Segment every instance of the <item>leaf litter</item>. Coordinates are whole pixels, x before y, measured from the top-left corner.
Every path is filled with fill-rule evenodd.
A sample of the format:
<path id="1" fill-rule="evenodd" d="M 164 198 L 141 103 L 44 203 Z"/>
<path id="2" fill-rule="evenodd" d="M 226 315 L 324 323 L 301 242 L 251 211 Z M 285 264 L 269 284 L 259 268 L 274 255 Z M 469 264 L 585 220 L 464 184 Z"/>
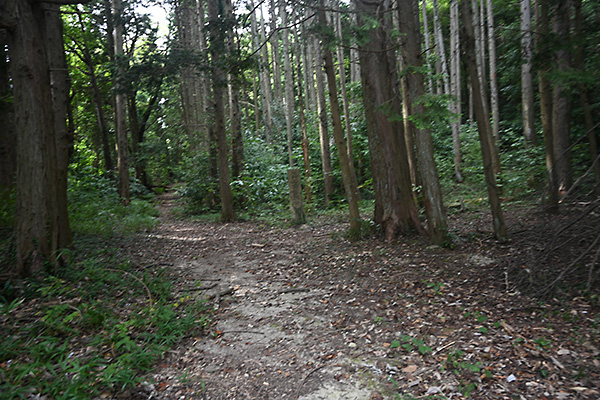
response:
<path id="1" fill-rule="evenodd" d="M 597 297 L 535 298 L 522 292 L 510 268 L 529 257 L 540 245 L 534 235 L 543 235 L 543 222 L 522 211 L 507 212 L 507 220 L 512 230 L 522 232 L 507 244 L 495 243 L 485 228 L 488 217 L 479 213 L 455 215 L 450 221 L 459 237 L 467 237 L 450 250 L 409 239 L 385 244 L 378 237 L 353 243 L 344 239 L 345 224 L 331 219 L 295 228 L 274 227 L 248 222 L 225 224 L 176 220 L 168 212 L 173 200 L 164 199 L 161 226 L 123 246 L 123 251 L 140 263 L 152 261 L 172 264 L 171 276 L 179 293 L 210 301 L 214 311 L 212 326 L 204 337 L 191 337 L 167 355 L 136 393 L 137 398 L 170 399 L 466 399 L 600 399 L 600 317 Z"/>

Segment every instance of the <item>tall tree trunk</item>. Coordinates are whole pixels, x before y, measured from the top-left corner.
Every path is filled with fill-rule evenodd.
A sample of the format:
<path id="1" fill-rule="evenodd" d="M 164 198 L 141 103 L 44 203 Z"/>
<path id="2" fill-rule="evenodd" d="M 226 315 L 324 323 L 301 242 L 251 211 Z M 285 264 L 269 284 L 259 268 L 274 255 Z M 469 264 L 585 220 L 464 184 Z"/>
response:
<path id="1" fill-rule="evenodd" d="M 420 37 L 417 4 L 412 0 L 401 0 L 397 3 L 400 21 L 400 33 L 404 35 L 404 39 L 401 48 L 403 63 L 402 78 L 405 82 L 404 86 L 407 96 L 406 101 L 409 105 L 409 124 L 413 125 L 417 147 L 418 156 L 417 158 L 423 189 L 430 239 L 433 244 L 440 244 L 447 240 L 448 234 L 446 216 L 443 204 L 441 190 L 433 153 L 431 134 L 427 126 L 427 122 L 422 120 L 425 116 L 426 108 L 419 100 L 425 95 L 425 87 L 424 78 L 421 72 L 423 64 L 421 57 Z M 420 118 L 421 122 L 415 123 Z"/>
<path id="2" fill-rule="evenodd" d="M 324 183 L 324 198 L 325 206 L 329 206 L 333 189 L 333 181 L 329 141 L 327 117 L 327 111 L 325 93 L 325 89 L 322 58 L 317 38 L 313 41 L 313 46 L 315 57 L 315 69 L 317 93 L 317 105 L 319 128 L 319 133 L 322 168 Z"/>
<path id="3" fill-rule="evenodd" d="M 283 92 L 281 82 L 282 73 L 281 72 L 281 59 L 279 45 L 279 33 L 277 27 L 277 13 L 278 15 L 277 7 L 274 0 L 269 0 L 270 18 L 270 35 L 271 55 L 272 59 L 271 60 L 273 67 L 273 98 L 279 102 L 283 99 Z"/>
<path id="4" fill-rule="evenodd" d="M 450 93 L 452 96 L 450 111 L 455 114 L 455 119 L 451 123 L 452 138 L 454 157 L 454 169 L 455 179 L 458 183 L 463 182 L 462 169 L 462 161 L 460 139 L 460 130 L 462 117 L 461 92 L 461 72 L 460 51 L 459 18 L 459 9 L 458 0 L 450 0 L 450 64 Z"/>
<path id="5" fill-rule="evenodd" d="M 496 57 L 495 34 L 493 12 L 492 0 L 487 0 L 487 24 L 488 42 L 490 86 L 491 115 L 492 117 L 492 128 L 494 136 L 496 142 L 498 142 L 500 135 L 500 129 L 499 131 L 500 121 L 499 103 L 498 92 Z M 482 1 L 482 10 L 484 6 Z"/>
<path id="6" fill-rule="evenodd" d="M 431 43 L 430 36 L 428 19 L 427 10 L 427 0 L 421 0 L 422 9 L 421 14 L 422 17 L 423 33 L 425 49 L 425 54 L 427 54 L 425 61 L 426 66 L 428 71 L 430 71 L 427 81 L 427 88 L 430 93 L 434 93 L 434 87 L 433 82 L 431 62 L 430 61 L 431 57 L 429 55 L 431 51 Z"/>
<path id="7" fill-rule="evenodd" d="M 313 40 L 308 38 L 305 42 L 306 66 L 305 64 L 307 92 L 306 90 L 307 107 L 313 114 L 317 113 L 318 103 L 316 88 L 315 76 L 314 73 L 317 69 L 315 66 L 315 49 Z M 309 27 L 307 26 L 308 20 L 303 26 L 303 33 L 306 38 L 310 37 Z M 307 18 L 311 12 L 307 7 L 306 12 Z"/>
<path id="8" fill-rule="evenodd" d="M 221 220 L 224 222 L 229 222 L 235 219 L 233 204 L 233 197 L 230 182 L 230 175 L 227 140 L 225 125 L 224 89 L 226 86 L 226 75 L 223 64 L 223 56 L 226 52 L 225 37 L 226 33 L 223 29 L 223 20 L 225 16 L 220 14 L 220 10 L 224 10 L 222 0 L 208 0 L 209 25 L 212 81 L 213 86 L 215 133 L 217 145 L 218 159 L 218 166 L 221 208 Z"/>
<path id="9" fill-rule="evenodd" d="M 231 173 L 233 179 L 238 179 L 241 175 L 243 169 L 244 159 L 244 146 L 242 134 L 242 124 L 239 104 L 240 102 L 240 89 L 241 85 L 240 78 L 241 71 L 235 70 L 229 73 L 229 101 L 230 115 L 231 151 Z M 231 55 L 238 55 L 237 45 L 233 30 L 230 28 L 227 33 L 227 47 Z M 225 0 L 226 5 L 227 19 L 232 22 L 235 19 L 233 5 L 231 0 Z"/>
<path id="10" fill-rule="evenodd" d="M 553 85 L 552 94 L 552 124 L 555 166 L 559 194 L 564 194 L 569 190 L 572 184 L 572 175 L 570 141 L 571 104 L 570 97 L 570 90 L 565 79 L 561 79 Z M 556 39 L 560 45 L 554 52 L 554 58 L 558 74 L 564 74 L 570 69 L 570 64 L 569 60 L 570 54 L 565 45 L 570 41 L 569 28 L 570 30 L 571 0 L 563 0 L 555 3 L 552 8 L 552 31 Z"/>
<path id="11" fill-rule="evenodd" d="M 521 73 L 522 114 L 524 134 L 526 145 L 535 145 L 536 141 L 534 102 L 533 77 L 532 75 L 533 47 L 531 23 L 531 0 L 520 0 L 521 22 L 521 52 L 522 56 Z"/>
<path id="12" fill-rule="evenodd" d="M 270 75 L 267 46 L 264 45 L 261 50 L 261 57 L 262 61 L 261 70 L 262 105 L 264 110 L 263 116 L 265 129 L 265 140 L 272 145 L 273 139 L 273 123 L 271 107 L 272 93 Z M 261 13 L 261 35 L 262 41 L 266 41 L 265 19 Z"/>
<path id="13" fill-rule="evenodd" d="M 473 88 L 474 104 L 474 110 L 477 123 L 482 154 L 484 171 L 489 200 L 492 214 L 494 234 L 497 240 L 504 241 L 507 237 L 502 208 L 499 196 L 499 192 L 494 171 L 493 161 L 493 157 L 491 153 L 493 137 L 493 133 L 487 108 L 487 101 L 480 79 L 480 75 L 478 70 L 475 49 L 475 35 L 473 29 L 473 22 L 471 14 L 471 6 L 468 0 L 461 0 L 464 36 L 465 42 L 465 55 L 471 84 Z"/>
<path id="14" fill-rule="evenodd" d="M 0 126 L 4 127 L 0 132 L 0 191 L 6 188 L 10 188 L 14 187 L 16 170 L 16 133 L 14 117 L 14 108 L 12 100 L 12 87 L 9 69 L 8 54 L 6 50 L 6 46 L 8 39 L 6 31 L 0 29 Z"/>
<path id="15" fill-rule="evenodd" d="M 593 168 L 595 179 L 595 187 L 594 192 L 600 196 L 600 162 L 597 160 L 598 156 L 598 146 L 596 136 L 596 128 L 594 124 L 590 102 L 588 98 L 588 90 L 586 86 L 583 82 L 579 81 L 578 86 L 579 96 L 582 109 L 583 109 L 585 128 L 587 132 L 589 143 L 590 158 L 592 163 L 595 163 Z M 582 0 L 574 0 L 575 16 L 575 33 L 577 46 L 575 56 L 576 68 L 583 74 L 585 69 L 584 62 L 584 40 L 582 10 Z"/>
<path id="16" fill-rule="evenodd" d="M 122 0 L 112 0 L 113 17 L 115 22 L 114 31 L 115 58 L 113 60 L 117 65 L 116 75 L 114 76 L 115 96 L 115 127 L 117 139 L 117 148 L 118 192 L 122 202 L 127 205 L 130 200 L 129 157 L 126 118 L 127 98 L 125 90 L 125 65 L 123 46 L 124 24 L 121 16 L 123 12 Z"/>
<path id="17" fill-rule="evenodd" d="M 6 29 L 14 100 L 14 110 L 16 118 L 17 140 L 17 173 L 16 177 L 17 191 L 15 225 L 16 261 L 15 272 L 22 276 L 37 274 L 47 262 L 56 265 L 56 256 L 60 246 L 67 238 L 61 230 L 65 226 L 61 220 L 69 216 L 60 214 L 65 208 L 59 202 L 66 198 L 66 194 L 59 194 L 58 190 L 63 190 L 63 186 L 58 184 L 57 140 L 55 118 L 66 118 L 66 115 L 55 115 L 49 70 L 49 63 L 44 40 L 47 34 L 46 27 L 50 30 L 57 25 L 46 25 L 44 9 L 47 4 L 18 0 L 8 0 L 0 3 L 0 28 Z M 53 33 L 53 37 L 60 41 L 60 36 Z"/>
<path id="18" fill-rule="evenodd" d="M 287 145 L 289 166 L 294 168 L 293 147 L 293 119 L 295 107 L 294 90 L 294 85 L 291 62 L 291 50 L 289 42 L 289 30 L 285 29 L 282 33 L 283 56 L 284 60 L 285 100 L 285 108 L 286 130 Z M 285 3 L 281 3 L 280 12 L 283 26 L 287 26 L 287 12 L 285 7 Z"/>
<path id="19" fill-rule="evenodd" d="M 312 199 L 311 167 L 310 162 L 309 144 L 307 126 L 306 122 L 304 105 L 303 82 L 298 82 L 298 110 L 302 135 L 302 147 L 303 157 L 304 177 L 305 203 L 310 203 Z M 304 74 L 302 70 L 306 71 L 309 67 L 304 63 L 299 62 L 296 64 L 297 70 L 297 74 L 299 81 Z M 299 37 L 298 36 L 298 30 L 295 29 L 295 54 L 301 54 Z"/>
<path id="20" fill-rule="evenodd" d="M 547 211 L 556 213 L 558 204 L 558 196 L 556 172 L 555 168 L 552 120 L 552 94 L 549 77 L 548 76 L 552 66 L 547 63 L 540 66 L 538 73 L 538 83 L 540 102 L 540 107 L 542 127 L 545 147 L 545 156 L 548 185 Z M 551 58 L 551 53 L 549 47 L 549 37 L 550 27 L 548 2 L 545 0 L 539 0 L 536 9 L 536 39 L 537 57 L 540 59 L 546 59 Z"/>
<path id="21" fill-rule="evenodd" d="M 364 19 L 379 21 L 378 26 L 371 29 L 366 33 L 365 41 L 360 45 L 361 77 L 369 142 L 375 199 L 374 221 L 382 226 L 387 240 L 391 240 L 401 233 L 407 233 L 414 229 L 422 231 L 412 189 L 402 122 L 395 118 L 402 114 L 395 59 L 388 34 L 389 21 L 385 21 L 391 10 L 386 2 L 381 4 L 365 0 L 355 0 L 356 9 L 359 14 L 359 24 L 363 23 Z"/>
<path id="22" fill-rule="evenodd" d="M 442 75 L 443 87 L 443 94 L 450 94 L 450 89 L 448 69 L 447 65 L 445 48 L 444 43 L 440 17 L 439 12 L 438 0 L 433 0 L 434 18 L 435 47 L 437 56 L 440 61 L 440 71 Z"/>
<path id="23" fill-rule="evenodd" d="M 362 226 L 358 205 L 358 189 L 355 177 L 351 177 L 354 172 L 351 163 L 341 122 L 341 118 L 340 107 L 337 94 L 336 80 L 332 54 L 328 47 L 327 36 L 323 34 L 321 49 L 324 60 L 324 67 L 327 78 L 334 137 L 337 146 L 340 165 L 344 187 L 349 208 L 350 220 L 350 232 L 354 235 L 359 235 Z M 319 21 L 322 30 L 326 28 L 327 22 L 324 7 L 324 0 L 319 0 L 320 9 L 318 12 Z"/>
<path id="24" fill-rule="evenodd" d="M 358 187 L 357 179 L 354 166 L 353 145 L 353 137 L 351 125 L 351 119 L 348 96 L 347 92 L 346 75 L 343 47 L 341 44 L 343 40 L 341 18 L 342 11 L 339 7 L 339 2 L 338 5 L 338 12 L 334 15 L 335 21 L 335 28 L 337 39 L 341 42 L 337 47 L 337 58 L 340 80 L 340 87 L 343 110 L 344 114 L 345 130 L 350 170 L 350 176 L 353 180 L 353 186 Z M 359 191 L 357 191 L 357 199 L 360 201 L 361 196 Z"/>
<path id="25" fill-rule="evenodd" d="M 63 40 L 63 26 L 59 4 L 46 4 L 45 9 L 44 21 L 45 23 L 44 38 L 48 59 L 48 65 L 50 73 L 50 81 L 52 100 L 52 109 L 54 116 L 54 127 L 56 154 L 56 198 L 58 235 L 57 242 L 57 247 L 61 249 L 73 247 L 73 239 L 68 214 L 67 184 L 69 161 L 69 152 L 74 142 L 67 125 L 67 118 L 70 100 L 69 95 L 70 90 L 69 83 L 70 79 L 68 73 Z"/>

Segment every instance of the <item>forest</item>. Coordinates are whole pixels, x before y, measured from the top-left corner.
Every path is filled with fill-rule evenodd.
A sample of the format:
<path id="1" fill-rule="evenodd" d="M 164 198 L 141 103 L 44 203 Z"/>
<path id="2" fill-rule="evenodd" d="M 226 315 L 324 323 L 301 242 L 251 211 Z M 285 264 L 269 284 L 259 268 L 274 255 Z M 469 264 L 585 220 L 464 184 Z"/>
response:
<path id="1" fill-rule="evenodd" d="M 0 323 L 4 339 L 0 346 L 0 399 L 162 398 L 253 399 L 461 399 L 597 399 L 600 395 L 600 162 L 598 147 L 600 116 L 600 3 L 590 0 L 4 0 L 0 1 Z"/>

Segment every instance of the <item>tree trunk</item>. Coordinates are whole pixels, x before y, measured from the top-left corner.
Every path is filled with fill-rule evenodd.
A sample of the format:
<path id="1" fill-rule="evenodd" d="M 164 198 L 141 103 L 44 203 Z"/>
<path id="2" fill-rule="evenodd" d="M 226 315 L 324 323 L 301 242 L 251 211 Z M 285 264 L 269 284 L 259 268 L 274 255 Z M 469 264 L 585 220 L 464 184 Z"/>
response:
<path id="1" fill-rule="evenodd" d="M 507 238 L 502 209 L 493 164 L 493 157 L 491 153 L 493 137 L 493 133 L 487 108 L 487 100 L 484 95 L 477 65 L 475 49 L 475 35 L 473 29 L 473 23 L 471 13 L 471 7 L 468 0 L 461 0 L 464 33 L 465 55 L 471 84 L 473 88 L 474 106 L 475 117 L 477 122 L 482 154 L 484 171 L 486 183 L 493 221 L 493 228 L 496 239 L 504 242 Z"/>
<path id="2" fill-rule="evenodd" d="M 232 222 L 235 218 L 233 203 L 233 197 L 230 184 L 230 174 L 226 130 L 225 126 L 224 89 L 226 85 L 226 74 L 224 68 L 222 56 L 226 53 L 225 38 L 226 33 L 223 29 L 223 20 L 225 16 L 218 13 L 225 8 L 219 3 L 224 0 L 208 0 L 211 63 L 213 90 L 215 133 L 217 145 L 219 182 L 221 206 L 221 220 L 224 222 Z"/>
<path id="3" fill-rule="evenodd" d="M 492 119 L 492 127 L 493 133 L 496 143 L 499 141 L 500 135 L 500 131 L 499 129 L 500 123 L 499 102 L 498 95 L 497 70 L 496 65 L 496 55 L 495 36 L 493 12 L 492 0 L 487 0 L 487 24 L 488 42 L 490 86 L 491 113 Z M 482 10 L 484 6 L 482 1 Z"/>
<path id="4" fill-rule="evenodd" d="M 112 0 L 113 14 L 115 22 L 114 31 L 115 57 L 113 60 L 117 65 L 117 71 L 114 78 L 115 96 L 115 127 L 117 139 L 117 148 L 118 192 L 122 202 L 127 205 L 130 200 L 129 157 L 126 118 L 127 98 L 125 90 L 125 65 L 123 46 L 124 24 L 121 16 L 123 9 L 121 0 Z"/>
<path id="5" fill-rule="evenodd" d="M 0 132 L 0 190 L 14 187 L 16 170 L 16 134 L 14 117 L 14 108 L 12 100 L 12 87 L 9 69 L 8 54 L 6 50 L 6 45 L 8 40 L 6 31 L 0 30 L 0 126 L 4 127 Z"/>
<path id="6" fill-rule="evenodd" d="M 317 105 L 319 128 L 319 133 L 322 168 L 324 183 L 324 197 L 325 207 L 329 206 L 330 201 L 330 197 L 333 192 L 333 181 L 329 141 L 326 104 L 322 59 L 318 41 L 316 38 L 313 44 L 315 58 L 315 66 L 317 94 Z"/>
<path id="7" fill-rule="evenodd" d="M 421 0 L 422 9 L 421 13 L 422 17 L 423 33 L 425 49 L 425 54 L 427 54 L 425 63 L 428 71 L 433 72 L 432 69 L 430 59 L 432 58 L 429 56 L 431 49 L 431 43 L 430 36 L 428 19 L 427 10 L 427 0 Z M 427 82 L 427 88 L 430 93 L 434 93 L 434 88 L 432 75 L 430 72 Z"/>
<path id="8" fill-rule="evenodd" d="M 52 98 L 52 108 L 54 116 L 54 122 L 56 154 L 56 197 L 58 216 L 57 222 L 58 230 L 57 247 L 61 249 L 73 247 L 73 239 L 68 214 L 67 184 L 69 161 L 69 152 L 74 142 L 67 125 L 67 118 L 70 100 L 69 95 L 70 90 L 69 83 L 70 79 L 68 73 L 63 40 L 63 24 L 60 12 L 60 6 L 56 4 L 46 4 L 44 17 L 45 27 L 44 33 L 45 47 L 47 52 L 50 75 L 50 82 Z"/>
<path id="9" fill-rule="evenodd" d="M 288 160 L 290 168 L 294 167 L 293 148 L 293 119 L 295 107 L 294 90 L 294 85 L 291 62 L 291 50 L 289 42 L 289 32 L 286 28 L 282 33 L 284 67 L 285 93 L 285 108 L 286 132 L 288 156 Z M 284 3 L 281 3 L 280 11 L 283 27 L 288 25 L 286 8 Z"/>
<path id="10" fill-rule="evenodd" d="M 443 204 L 441 190 L 433 153 L 431 134 L 427 126 L 427 122 L 422 120 L 426 112 L 425 106 L 418 101 L 425 95 L 425 87 L 424 78 L 421 72 L 423 64 L 421 57 L 420 38 L 417 4 L 412 0 L 399 0 L 398 5 L 400 24 L 400 33 L 404 35 L 404 39 L 401 48 L 403 64 L 402 78 L 405 82 L 403 86 L 408 95 L 406 101 L 409 105 L 408 113 L 410 117 L 408 121 L 415 133 L 418 155 L 417 159 L 423 188 L 430 240 L 435 244 L 440 244 L 447 240 L 448 236 L 446 216 Z M 415 123 L 420 117 L 422 122 Z"/>
<path id="11" fill-rule="evenodd" d="M 273 67 L 272 69 L 273 73 L 273 98 L 278 102 L 283 99 L 283 92 L 281 82 L 282 73 L 281 72 L 281 62 L 279 44 L 279 35 L 277 27 L 277 8 L 274 0 L 269 0 L 270 20 L 270 30 L 271 60 Z"/>
<path id="12" fill-rule="evenodd" d="M 460 183 L 463 182 L 462 169 L 462 161 L 460 139 L 460 131 L 462 115 L 461 97 L 461 72 L 460 51 L 459 18 L 459 9 L 458 0 L 451 0 L 450 5 L 450 86 L 451 88 L 450 93 L 453 97 L 450 108 L 451 112 L 455 114 L 455 120 L 451 122 L 452 139 L 454 156 L 454 166 L 455 180 Z"/>
<path id="13" fill-rule="evenodd" d="M 589 143 L 590 158 L 592 163 L 595 163 L 593 168 L 595 179 L 595 185 L 594 192 L 600 196 L 600 162 L 597 161 L 598 155 L 598 146 L 596 136 L 596 128 L 594 124 L 590 102 L 588 98 L 588 91 L 586 86 L 581 80 L 578 84 L 579 97 L 584 116 L 585 128 L 587 132 Z M 575 59 L 577 69 L 583 74 L 585 70 L 584 61 L 584 40 L 582 10 L 582 0 L 574 0 L 575 16 L 575 33 L 577 45 Z"/>
<path id="14" fill-rule="evenodd" d="M 379 4 L 365 0 L 355 0 L 356 9 L 359 14 L 359 24 L 363 23 L 365 18 L 378 21 L 378 26 L 369 30 L 359 49 L 361 65 L 361 77 L 369 143 L 375 200 L 374 221 L 382 227 L 387 240 L 391 240 L 401 233 L 408 233 L 413 229 L 422 230 L 418 217 L 418 212 L 414 198 L 407 159 L 407 153 L 402 124 L 398 117 L 402 114 L 395 60 L 387 30 L 389 21 L 384 20 L 391 12 L 387 3 Z"/>
<path id="15" fill-rule="evenodd" d="M 552 124 L 555 166 L 559 196 L 565 193 L 570 189 L 572 183 L 572 175 L 570 139 L 571 105 L 570 96 L 570 92 L 566 79 L 561 79 L 554 83 L 552 91 Z M 552 8 L 552 31 L 557 41 L 562 44 L 554 51 L 554 58 L 559 75 L 565 75 L 570 68 L 570 54 L 564 45 L 570 41 L 569 29 L 570 29 L 571 0 L 563 0 L 556 3 Z"/>
<path id="16" fill-rule="evenodd" d="M 344 58 L 343 46 L 340 43 L 337 47 L 337 58 L 340 80 L 340 87 L 343 110 L 344 114 L 345 130 L 350 170 L 350 177 L 354 180 L 353 185 L 358 188 L 357 179 L 354 166 L 353 145 L 353 137 L 351 125 L 351 119 L 348 96 L 347 94 L 346 73 Z M 338 4 L 338 12 L 334 15 L 336 35 L 337 39 L 342 43 L 343 39 L 342 32 L 341 16 L 342 12 Z M 359 202 L 361 198 L 360 191 L 357 191 L 357 198 Z"/>
<path id="17" fill-rule="evenodd" d="M 240 100 L 240 76 L 241 72 L 234 70 L 229 75 L 229 100 L 230 116 L 231 152 L 231 173 L 234 180 L 239 179 L 243 170 L 244 158 L 244 146 L 242 134 L 242 124 L 239 104 Z M 227 33 L 227 47 L 231 55 L 237 55 L 238 52 L 233 31 L 230 27 Z M 230 21 L 234 19 L 234 12 L 231 0 L 226 0 L 226 7 L 227 17 Z"/>
<path id="18" fill-rule="evenodd" d="M 262 104 L 264 111 L 263 116 L 265 128 L 265 140 L 272 145 L 273 139 L 273 130 L 271 106 L 272 93 L 270 75 L 267 46 L 264 45 L 261 50 L 261 56 L 262 60 L 261 73 L 262 100 Z M 265 20 L 261 13 L 261 37 L 263 41 L 266 41 Z"/>
<path id="19" fill-rule="evenodd" d="M 354 172 L 351 163 L 341 122 L 341 116 L 337 93 L 336 80 L 332 54 L 328 47 L 327 36 L 323 36 L 322 41 L 321 50 L 323 54 L 325 73 L 327 77 L 331 112 L 334 136 L 338 151 L 338 154 L 344 187 L 349 208 L 350 220 L 350 232 L 352 236 L 359 236 L 362 225 L 358 206 L 358 189 L 355 176 L 353 177 Z M 325 29 L 327 23 L 324 8 L 324 1 L 320 0 L 319 4 L 321 8 L 318 12 L 318 16 L 321 29 Z"/>
<path id="20" fill-rule="evenodd" d="M 533 77 L 532 75 L 533 47 L 531 23 L 531 0 L 520 0 L 521 20 L 521 52 L 522 56 L 521 73 L 522 113 L 524 136 L 526 145 L 535 145 L 536 141 L 534 102 Z"/>
<path id="21" fill-rule="evenodd" d="M 66 115 L 55 115 L 53 96 L 49 71 L 49 61 L 45 46 L 44 38 L 56 25 L 51 23 L 46 25 L 44 10 L 47 4 L 18 0 L 8 0 L 0 3 L 0 28 L 5 28 L 7 32 L 7 41 L 10 57 L 10 67 L 14 99 L 14 110 L 16 118 L 17 140 L 17 174 L 16 178 L 17 190 L 15 226 L 16 260 L 15 272 L 22 276 L 26 276 L 38 273 L 46 263 L 56 265 L 59 246 L 69 239 L 64 235 L 71 232 L 60 232 L 69 224 L 61 221 L 69 215 L 62 214 L 67 206 L 59 203 L 65 199 L 67 195 L 57 192 L 66 188 L 58 182 L 57 142 L 62 144 L 62 137 L 57 140 L 55 118 L 66 118 Z M 61 43 L 59 35 L 51 34 Z M 56 100 L 60 97 L 56 90 Z"/>
<path id="22" fill-rule="evenodd" d="M 303 83 L 299 82 L 298 87 L 298 110 L 302 135 L 302 145 L 303 157 L 305 198 L 306 203 L 310 203 L 312 199 L 311 167 L 310 163 L 309 144 L 307 128 L 305 115 L 303 93 Z M 303 75 L 302 70 L 306 71 L 309 67 L 305 64 L 299 62 L 296 64 L 297 68 L 297 75 L 299 80 L 300 80 Z M 296 54 L 301 54 L 300 47 L 300 43 L 297 28 L 295 31 L 295 50 Z"/>
<path id="23" fill-rule="evenodd" d="M 548 76 L 552 67 L 547 63 L 541 65 L 538 71 L 538 83 L 540 102 L 540 107 L 542 127 L 545 147 L 545 156 L 548 185 L 547 211 L 556 213 L 558 204 L 558 195 L 556 174 L 554 156 L 554 151 L 552 121 L 552 95 L 550 83 Z M 537 32 L 536 39 L 537 57 L 540 59 L 547 59 L 551 58 L 551 53 L 548 47 L 550 26 L 549 17 L 549 8 L 546 0 L 540 0 L 536 8 L 536 18 Z"/>

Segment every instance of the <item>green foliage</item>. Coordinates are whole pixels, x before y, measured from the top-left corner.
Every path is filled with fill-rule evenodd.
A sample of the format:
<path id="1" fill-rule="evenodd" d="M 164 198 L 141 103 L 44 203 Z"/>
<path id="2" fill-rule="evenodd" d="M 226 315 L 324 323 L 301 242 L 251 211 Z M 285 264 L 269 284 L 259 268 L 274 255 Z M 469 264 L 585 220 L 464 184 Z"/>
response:
<path id="1" fill-rule="evenodd" d="M 15 188 L 0 187 L 0 227 L 10 227 L 12 226 L 15 213 L 15 204 L 16 192 Z"/>
<path id="2" fill-rule="evenodd" d="M 110 179 L 97 173 L 93 168 L 89 167 L 73 171 L 69 177 L 68 197 L 71 225 L 74 232 L 86 234 L 97 234 L 108 237 L 117 233 L 130 232 L 136 232 L 150 229 L 155 226 L 158 212 L 147 200 L 133 198 L 127 207 L 120 202 L 115 183 Z M 132 194 L 148 193 L 143 187 L 134 183 L 132 187 Z"/>
<path id="3" fill-rule="evenodd" d="M 46 396 L 57 399 L 80 399 L 93 398 L 106 391 L 117 392 L 134 386 L 145 372 L 149 371 L 166 350 L 186 336 L 202 330 L 208 323 L 207 310 L 202 303 L 189 297 L 173 302 L 170 284 L 158 269 L 144 271 L 144 276 L 133 279 L 140 272 L 132 271 L 126 263 L 118 268 L 107 267 L 97 260 L 89 259 L 62 271 L 59 276 L 49 275 L 40 280 L 26 281 L 27 290 L 20 290 L 17 296 L 6 287 L 0 291 L 0 314 L 6 339 L 0 349 L 0 364 L 2 368 L 0 391 L 6 399 Z"/>

